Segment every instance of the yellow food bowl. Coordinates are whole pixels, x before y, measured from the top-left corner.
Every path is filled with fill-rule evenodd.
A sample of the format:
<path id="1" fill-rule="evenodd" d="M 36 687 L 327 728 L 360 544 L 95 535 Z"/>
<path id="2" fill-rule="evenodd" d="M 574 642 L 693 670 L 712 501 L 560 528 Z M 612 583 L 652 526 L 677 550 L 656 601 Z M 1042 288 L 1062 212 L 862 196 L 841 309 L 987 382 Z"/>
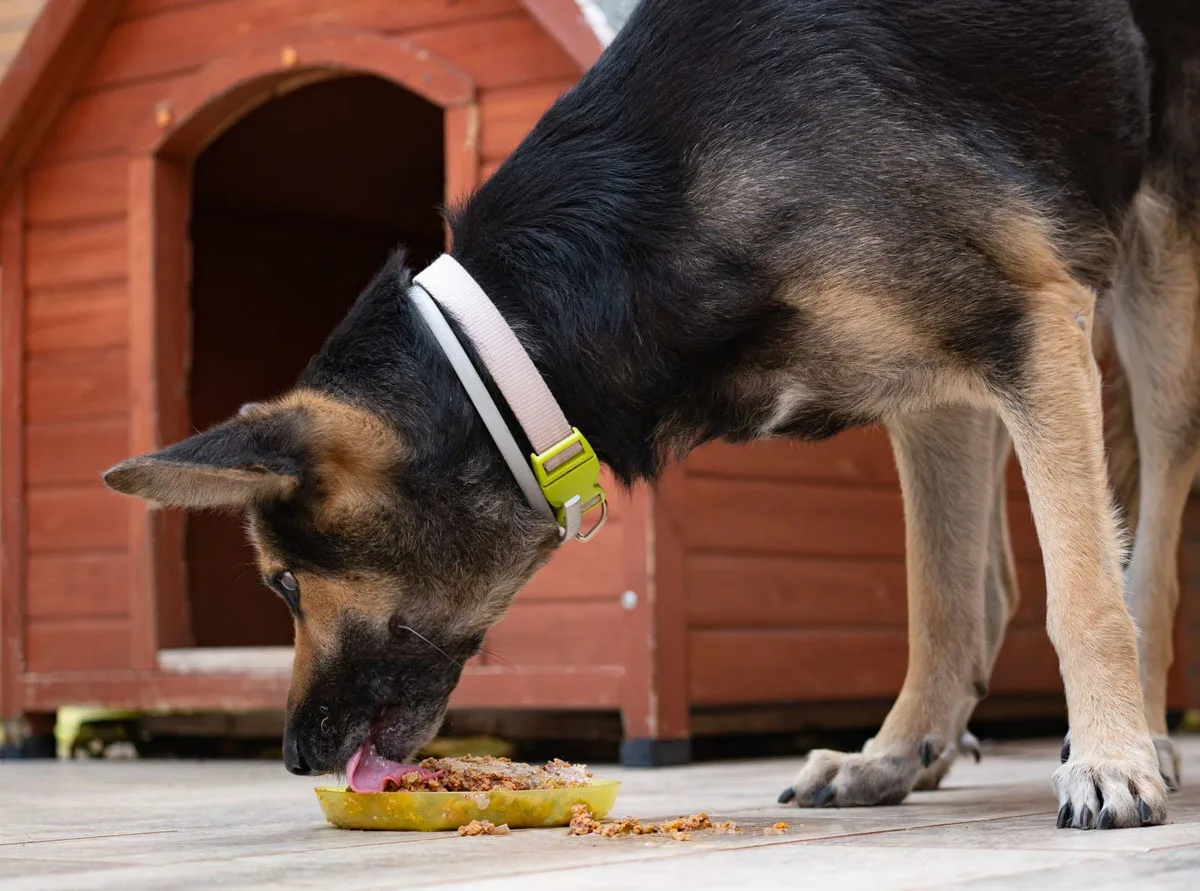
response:
<path id="1" fill-rule="evenodd" d="M 439 831 L 454 830 L 475 820 L 487 820 L 496 825 L 506 824 L 513 829 L 569 825 L 574 805 L 585 804 L 593 818 L 602 819 L 612 810 L 620 784 L 617 780 L 599 780 L 585 786 L 539 790 L 472 792 L 383 792 L 355 793 L 344 787 L 316 787 L 315 791 L 326 819 L 337 828 L 362 830 Z"/>

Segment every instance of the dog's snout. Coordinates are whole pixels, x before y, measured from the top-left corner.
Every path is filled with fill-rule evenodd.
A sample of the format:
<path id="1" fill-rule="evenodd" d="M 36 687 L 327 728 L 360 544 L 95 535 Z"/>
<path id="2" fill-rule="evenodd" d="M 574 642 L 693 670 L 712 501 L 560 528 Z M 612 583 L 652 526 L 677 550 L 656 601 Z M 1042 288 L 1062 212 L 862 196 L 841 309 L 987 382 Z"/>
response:
<path id="1" fill-rule="evenodd" d="M 315 771 L 311 765 L 311 759 L 306 758 L 299 738 L 289 729 L 285 734 L 283 749 L 284 762 L 287 770 L 293 774 L 304 776 L 313 775 Z"/>

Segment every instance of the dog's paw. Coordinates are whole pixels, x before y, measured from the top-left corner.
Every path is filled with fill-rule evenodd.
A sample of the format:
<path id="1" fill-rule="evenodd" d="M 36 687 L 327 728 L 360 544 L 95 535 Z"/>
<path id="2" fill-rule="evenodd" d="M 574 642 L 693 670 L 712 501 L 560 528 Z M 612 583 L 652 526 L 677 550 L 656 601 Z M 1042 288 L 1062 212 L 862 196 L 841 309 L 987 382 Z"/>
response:
<path id="1" fill-rule="evenodd" d="M 786 788 L 779 798 L 781 804 L 795 803 L 799 807 L 855 807 L 899 804 L 909 793 L 920 769 L 934 764 L 942 754 L 942 747 L 933 739 L 922 742 L 911 754 L 878 752 L 844 753 L 828 750 L 815 750 L 810 753 L 792 785 Z"/>
<path id="2" fill-rule="evenodd" d="M 920 770 L 912 788 L 917 791 L 929 791 L 938 789 L 942 781 L 958 758 L 968 756 L 973 758 L 977 764 L 982 760 L 982 752 L 979 740 L 969 731 L 964 732 L 954 746 L 947 747 L 940 757 L 931 765 Z"/>
<path id="3" fill-rule="evenodd" d="M 1057 820 L 1058 828 L 1102 829 L 1134 827 L 1161 824 L 1167 819 L 1166 786 L 1159 772 L 1157 760 L 1139 752 L 1125 758 L 1070 758 L 1055 771 L 1053 785 L 1060 807 Z M 1069 749 L 1069 742 L 1064 744 L 1064 751 Z"/>
<path id="4" fill-rule="evenodd" d="M 1175 792 L 1180 789 L 1182 776 L 1181 759 L 1172 741 L 1166 736 L 1154 736 L 1153 741 L 1156 752 L 1160 774 L 1169 792 Z M 1071 735 L 1069 730 L 1064 739 L 1060 752 L 1060 761 L 1065 764 L 1069 760 L 1071 751 Z"/>

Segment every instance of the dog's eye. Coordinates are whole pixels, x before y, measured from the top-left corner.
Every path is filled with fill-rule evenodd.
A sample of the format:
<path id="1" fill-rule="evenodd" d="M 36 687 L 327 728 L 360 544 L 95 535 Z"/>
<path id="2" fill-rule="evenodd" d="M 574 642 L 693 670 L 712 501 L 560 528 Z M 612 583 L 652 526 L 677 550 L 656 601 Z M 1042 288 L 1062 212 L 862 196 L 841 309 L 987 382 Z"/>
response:
<path id="1" fill-rule="evenodd" d="M 284 570 L 276 573 L 268 580 L 268 584 L 276 593 L 280 595 L 294 612 L 299 611 L 299 584 L 291 571 Z"/>

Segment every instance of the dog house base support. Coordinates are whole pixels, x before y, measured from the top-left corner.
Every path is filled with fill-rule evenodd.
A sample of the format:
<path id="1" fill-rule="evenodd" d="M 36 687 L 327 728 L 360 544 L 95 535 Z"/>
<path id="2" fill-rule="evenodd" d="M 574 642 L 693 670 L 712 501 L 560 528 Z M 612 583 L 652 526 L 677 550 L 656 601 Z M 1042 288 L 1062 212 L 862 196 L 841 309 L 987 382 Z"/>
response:
<path id="1" fill-rule="evenodd" d="M 17 760 L 34 760 L 55 759 L 57 752 L 57 745 L 54 730 L 54 714 L 36 713 L 3 722 L 3 741 L 0 745 L 0 761 Z"/>
<path id="2" fill-rule="evenodd" d="M 692 758 L 690 738 L 670 739 L 636 738 L 622 741 L 620 748 L 620 765 L 633 768 L 675 766 L 691 763 Z"/>

